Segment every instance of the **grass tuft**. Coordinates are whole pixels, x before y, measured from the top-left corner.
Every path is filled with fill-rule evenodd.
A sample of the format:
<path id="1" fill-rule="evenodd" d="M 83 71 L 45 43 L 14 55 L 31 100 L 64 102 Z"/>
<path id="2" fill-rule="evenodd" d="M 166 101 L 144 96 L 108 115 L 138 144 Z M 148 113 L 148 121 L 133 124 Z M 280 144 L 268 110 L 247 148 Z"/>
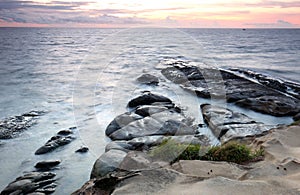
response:
<path id="1" fill-rule="evenodd" d="M 259 150 L 253 151 L 246 145 L 235 142 L 230 142 L 225 144 L 221 146 L 215 146 L 208 148 L 206 153 L 201 153 L 201 145 L 181 144 L 176 142 L 172 140 L 165 140 L 162 144 L 154 148 L 150 151 L 150 155 L 152 158 L 170 162 L 171 164 L 180 160 L 201 160 L 220 161 L 235 162 L 233 163 L 243 164 L 254 161 L 261 160 L 264 155 L 264 150 Z"/>

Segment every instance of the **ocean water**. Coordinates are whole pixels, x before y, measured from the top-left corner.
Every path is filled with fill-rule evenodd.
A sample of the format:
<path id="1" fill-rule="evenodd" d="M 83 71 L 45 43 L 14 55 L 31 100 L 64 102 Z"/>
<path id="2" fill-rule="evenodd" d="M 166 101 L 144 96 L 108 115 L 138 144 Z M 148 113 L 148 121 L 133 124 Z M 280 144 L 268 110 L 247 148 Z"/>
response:
<path id="1" fill-rule="evenodd" d="M 143 91 L 148 90 L 168 96 L 178 104 L 184 106 L 186 114 L 195 118 L 197 122 L 202 122 L 199 106 L 194 106 L 209 101 L 194 97 L 179 87 L 165 80 L 159 72 L 159 68 L 162 64 L 171 60 L 185 60 L 201 66 L 218 67 L 234 67 L 252 70 L 275 77 L 299 83 L 300 69 L 300 29 L 167 29 L 143 29 L 139 28 L 127 29 L 66 29 L 44 28 L 0 28 L 0 119 L 34 110 L 42 110 L 48 113 L 38 118 L 38 123 L 24 132 L 17 138 L 9 140 L 1 140 L 0 151 L 0 190 L 24 172 L 34 170 L 33 165 L 40 160 L 53 159 L 60 159 L 62 162 L 57 172 L 58 186 L 55 194 L 69 194 L 79 188 L 89 177 L 90 171 L 94 162 L 104 151 L 105 146 L 110 140 L 104 136 L 105 128 L 115 116 L 126 111 L 126 105 L 129 100 Z M 77 139 L 70 144 L 51 153 L 45 155 L 35 156 L 34 152 L 59 130 L 77 126 L 75 133 Z M 276 118 L 241 109 L 232 105 L 227 105 L 232 109 L 244 112 L 259 121 L 272 124 L 288 123 L 292 121 L 289 117 Z M 136 83 L 135 78 L 144 73 L 150 73 L 159 76 L 161 80 L 159 87 L 143 86 Z M 90 149 L 90 153 L 78 154 L 73 151 L 86 144 Z M 211 134 L 207 129 L 205 134 Z"/>

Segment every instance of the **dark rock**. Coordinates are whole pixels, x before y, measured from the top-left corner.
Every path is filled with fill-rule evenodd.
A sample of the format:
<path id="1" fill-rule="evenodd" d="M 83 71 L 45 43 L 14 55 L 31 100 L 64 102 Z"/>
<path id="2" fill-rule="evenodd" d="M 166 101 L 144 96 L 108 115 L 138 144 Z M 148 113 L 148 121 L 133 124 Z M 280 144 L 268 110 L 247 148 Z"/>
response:
<path id="1" fill-rule="evenodd" d="M 105 132 L 107 136 L 111 135 L 114 132 L 118 130 L 132 122 L 138 120 L 142 118 L 141 116 L 135 114 L 129 113 L 125 113 L 116 117 L 107 127 Z"/>
<path id="2" fill-rule="evenodd" d="M 208 104 L 202 104 L 201 108 L 204 119 L 208 124 L 215 136 L 222 141 L 226 142 L 231 139 L 242 137 L 257 135 L 260 135 L 269 130 L 275 127 L 274 125 L 266 125 L 262 123 L 255 122 L 254 120 L 247 116 L 243 114 L 231 111 L 231 110 L 217 106 L 213 106 Z"/>
<path id="3" fill-rule="evenodd" d="M 60 164 L 60 161 L 58 160 L 47 160 L 49 161 L 44 161 L 38 162 L 35 166 L 35 168 L 44 170 L 48 170 Z"/>
<path id="4" fill-rule="evenodd" d="M 57 133 L 59 135 L 63 135 L 64 136 L 68 135 L 73 134 L 73 131 L 68 129 L 66 130 L 62 130 Z"/>
<path id="5" fill-rule="evenodd" d="M 119 166 L 127 154 L 126 152 L 119 150 L 109 150 L 109 151 L 101 155 L 96 161 L 93 167 L 91 174 L 91 178 L 93 178 L 102 177 L 115 170 L 119 168 Z"/>
<path id="6" fill-rule="evenodd" d="M 83 146 L 74 152 L 79 153 L 85 153 L 89 151 L 89 148 L 87 147 Z"/>
<path id="7" fill-rule="evenodd" d="M 153 94 L 150 92 L 145 92 L 144 94 L 138 97 L 131 100 L 128 104 L 128 106 L 132 108 L 135 107 L 143 105 L 150 105 L 156 102 L 170 103 L 171 105 L 172 101 L 169 98 L 162 96 L 154 94 Z"/>
<path id="8" fill-rule="evenodd" d="M 300 112 L 300 103 L 298 100 L 294 99 L 286 98 L 285 96 L 279 95 L 277 96 L 263 96 L 255 98 L 247 98 L 236 102 L 237 105 L 257 111 L 262 113 L 269 114 L 276 116 L 293 116 L 298 113 Z"/>
<path id="9" fill-rule="evenodd" d="M 36 124 L 36 119 L 40 116 L 46 112 L 38 111 L 31 111 L 29 112 L 24 114 L 20 116 L 15 116 L 4 119 L 0 121 L 0 139 L 10 139 L 16 137 L 18 134 L 27 129 L 33 125 Z"/>
<path id="10" fill-rule="evenodd" d="M 68 144 L 75 139 L 74 137 L 70 136 L 65 136 L 58 135 L 51 137 L 51 139 L 47 141 L 45 145 L 39 148 L 35 153 L 37 155 L 44 154 L 52 151 L 55 150 L 55 149 L 65 145 Z"/>
<path id="11" fill-rule="evenodd" d="M 300 103 L 299 99 L 300 90 L 300 86 L 296 84 L 286 82 L 284 83 L 277 80 L 266 77 L 256 75 L 256 78 L 260 83 L 255 82 L 239 75 L 237 70 L 236 72 L 221 69 L 201 68 L 184 64 L 179 65 L 175 62 L 173 66 L 162 69 L 162 74 L 168 79 L 180 85 L 181 87 L 194 93 L 198 96 L 205 98 L 210 98 L 223 99 L 229 102 L 236 102 L 239 106 L 263 113 L 278 116 L 292 116 L 300 112 Z M 284 93 L 291 95 L 287 96 L 282 93 Z M 289 92 L 291 88 L 293 92 Z"/>
<path id="12" fill-rule="evenodd" d="M 299 113 L 297 114 L 293 117 L 294 122 L 295 121 L 299 121 L 300 119 L 300 113 Z"/>
<path id="13" fill-rule="evenodd" d="M 142 84 L 151 85 L 158 85 L 159 81 L 159 79 L 157 77 L 150 74 L 145 74 L 141 75 L 141 76 L 137 78 L 137 81 Z"/>
<path id="14" fill-rule="evenodd" d="M 43 173 L 37 172 L 33 172 L 26 174 L 23 176 L 19 177 L 14 181 L 7 186 L 0 194 L 2 195 L 11 194 L 27 194 L 32 193 L 34 194 L 39 192 L 42 191 L 48 187 L 46 186 L 53 184 L 55 181 L 54 176 L 55 178 L 55 173 L 45 172 L 41 172 Z"/>

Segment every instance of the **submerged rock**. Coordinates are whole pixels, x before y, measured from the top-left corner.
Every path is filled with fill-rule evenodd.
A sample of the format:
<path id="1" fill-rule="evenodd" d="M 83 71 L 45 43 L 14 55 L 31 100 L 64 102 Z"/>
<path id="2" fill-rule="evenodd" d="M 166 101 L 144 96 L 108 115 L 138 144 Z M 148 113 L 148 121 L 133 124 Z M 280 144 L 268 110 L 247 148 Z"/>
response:
<path id="1" fill-rule="evenodd" d="M 258 123 L 251 118 L 241 113 L 231 111 L 232 110 L 217 106 L 213 106 L 208 104 L 204 104 L 200 106 L 204 119 L 208 124 L 215 136 L 222 141 L 225 142 L 235 138 L 244 137 L 249 136 L 260 135 L 267 131 L 277 126 L 271 125 L 266 125 L 262 123 Z"/>
<path id="2" fill-rule="evenodd" d="M 149 74 L 145 74 L 141 75 L 141 76 L 137 78 L 137 81 L 142 84 L 151 85 L 158 85 L 159 81 L 159 80 L 156 76 Z"/>
<path id="3" fill-rule="evenodd" d="M 55 191 L 56 184 L 54 182 L 57 180 L 53 179 L 56 175 L 54 173 L 48 172 L 42 172 L 44 173 L 36 172 L 31 172 L 19 177 L 14 181 L 7 186 L 0 194 L 2 195 L 15 194 L 20 194 L 39 193 L 44 193 L 49 192 L 49 188 L 50 188 Z"/>
<path id="4" fill-rule="evenodd" d="M 42 111 L 31 111 L 27 113 L 25 113 L 19 116 L 15 116 L 4 119 L 0 121 L 0 139 L 10 139 L 16 137 L 18 134 L 27 129 L 36 123 L 36 119 L 40 116 L 46 113 Z"/>

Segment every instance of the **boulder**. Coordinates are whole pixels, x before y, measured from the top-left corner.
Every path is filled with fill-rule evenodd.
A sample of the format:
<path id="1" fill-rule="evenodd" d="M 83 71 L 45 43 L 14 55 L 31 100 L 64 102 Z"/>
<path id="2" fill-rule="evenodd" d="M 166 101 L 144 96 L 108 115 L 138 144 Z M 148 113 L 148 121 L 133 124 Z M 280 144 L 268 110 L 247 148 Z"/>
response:
<path id="1" fill-rule="evenodd" d="M 89 148 L 85 146 L 82 146 L 74 152 L 79 153 L 85 153 L 89 151 Z"/>
<path id="2" fill-rule="evenodd" d="M 126 152 L 119 150 L 109 150 L 109 151 L 103 154 L 98 158 L 94 164 L 91 174 L 91 178 L 93 178 L 102 177 L 115 170 L 118 169 L 121 163 L 127 154 Z"/>
<path id="3" fill-rule="evenodd" d="M 156 76 L 149 74 L 144 74 L 140 76 L 137 79 L 138 82 L 142 84 L 151 85 L 158 85 L 159 81 L 159 80 Z"/>
<path id="4" fill-rule="evenodd" d="M 251 118 L 241 113 L 235 112 L 229 109 L 224 108 L 217 106 L 213 106 L 208 104 L 204 104 L 200 106 L 204 119 L 208 124 L 215 136 L 223 142 L 227 142 L 231 139 L 249 136 L 260 135 L 271 129 L 275 127 L 274 125 L 264 125 L 266 124 L 256 122 Z"/>
<path id="5" fill-rule="evenodd" d="M 144 118 L 140 116 L 133 113 L 131 113 L 127 112 L 127 113 L 122 114 L 116 117 L 107 127 L 105 132 L 107 136 L 111 135 L 114 132 L 118 130 L 132 122 Z"/>
<path id="6" fill-rule="evenodd" d="M 42 170 L 49 170 L 54 167 L 60 164 L 61 161 L 57 160 L 48 160 L 46 161 L 42 161 L 38 162 L 35 166 L 35 168 Z"/>
<path id="7" fill-rule="evenodd" d="M 143 105 L 150 105 L 157 102 L 167 103 L 172 104 L 172 102 L 169 98 L 159 95 L 154 94 L 150 92 L 144 92 L 144 94 L 133 99 L 128 103 L 128 107 L 132 108 Z"/>

